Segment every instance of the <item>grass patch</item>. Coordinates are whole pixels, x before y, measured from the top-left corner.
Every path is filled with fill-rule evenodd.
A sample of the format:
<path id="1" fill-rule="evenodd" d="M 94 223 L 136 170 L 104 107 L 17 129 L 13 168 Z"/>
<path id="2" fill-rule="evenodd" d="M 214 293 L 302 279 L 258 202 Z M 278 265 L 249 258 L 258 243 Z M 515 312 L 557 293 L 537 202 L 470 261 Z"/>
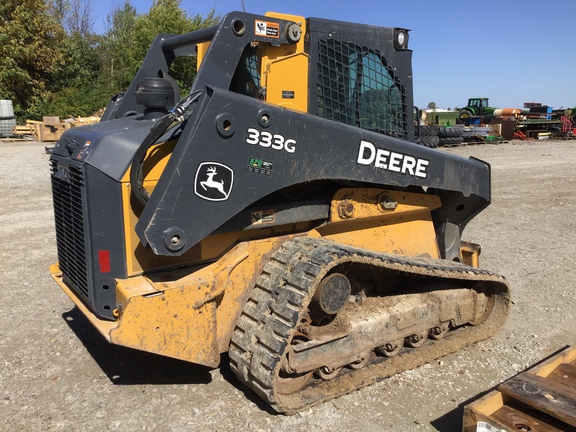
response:
<path id="1" fill-rule="evenodd" d="M 458 111 L 453 111 L 449 112 L 427 112 L 426 119 L 425 123 L 430 124 L 434 124 L 444 126 L 453 126 L 457 124 L 456 120 L 458 117 Z"/>

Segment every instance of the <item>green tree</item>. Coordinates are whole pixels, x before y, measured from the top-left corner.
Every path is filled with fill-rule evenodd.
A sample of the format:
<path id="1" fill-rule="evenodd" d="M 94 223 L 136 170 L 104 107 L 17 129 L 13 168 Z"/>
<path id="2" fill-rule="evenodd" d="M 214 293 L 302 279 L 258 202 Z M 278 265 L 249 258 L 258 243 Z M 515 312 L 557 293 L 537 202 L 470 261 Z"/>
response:
<path id="1" fill-rule="evenodd" d="M 101 55 L 104 67 L 103 73 L 108 76 L 110 80 L 115 93 L 127 88 L 143 59 L 135 52 L 136 26 L 137 14 L 136 10 L 128 0 L 126 0 L 122 7 L 116 7 L 111 14 L 107 16 L 108 30 L 103 39 Z"/>
<path id="2" fill-rule="evenodd" d="M 30 111 L 36 118 L 46 114 L 57 115 L 63 118 L 92 115 L 96 111 L 106 106 L 110 93 L 110 88 L 106 83 L 101 74 L 102 67 L 101 58 L 98 51 L 99 42 L 101 38 L 93 34 L 84 36 L 77 32 L 65 36 L 62 46 L 62 55 L 56 66 L 49 94 Z"/>
<path id="3" fill-rule="evenodd" d="M 164 33 L 182 34 L 219 23 L 220 19 L 213 10 L 205 17 L 198 15 L 190 17 L 180 8 L 181 0 L 155 0 L 147 13 L 139 16 L 129 0 L 125 0 L 123 5 L 115 8 L 111 14 L 107 16 L 108 28 L 103 41 L 103 61 L 105 72 L 109 77 L 116 92 L 125 90 L 133 79 L 155 37 L 159 34 Z M 195 58 L 178 58 L 173 64 L 170 73 L 177 81 L 183 91 L 188 91 L 195 76 L 196 63 Z"/>
<path id="4" fill-rule="evenodd" d="M 213 11 L 205 17 L 198 15 L 190 17 L 182 10 L 180 0 L 154 0 L 149 12 L 139 16 L 129 0 L 114 10 L 108 18 L 109 29 L 104 36 L 94 34 L 90 0 L 13 0 L 0 2 L 0 98 L 12 99 L 18 118 L 40 118 L 44 115 L 58 115 L 62 118 L 73 116 L 84 116 L 106 106 L 110 96 L 127 88 L 133 78 L 154 38 L 161 33 L 181 34 L 217 23 L 220 19 Z M 184 90 L 188 90 L 195 75 L 195 58 L 179 59 L 173 63 L 171 72 Z"/>
<path id="5" fill-rule="evenodd" d="M 183 34 L 216 24 L 220 21 L 220 17 L 215 15 L 215 10 L 211 11 L 205 18 L 200 15 L 196 15 L 191 18 L 180 8 L 181 0 L 154 0 L 149 12 L 137 18 L 135 29 L 135 48 L 136 62 L 140 64 L 157 34 L 166 33 Z M 186 58 L 180 57 L 171 65 L 171 74 L 176 80 L 183 91 L 189 90 L 196 74 L 196 57 Z"/>
<path id="6" fill-rule="evenodd" d="M 57 115 L 63 118 L 75 116 L 87 116 L 104 107 L 109 99 L 109 92 L 101 77 L 102 62 L 99 51 L 102 37 L 94 34 L 90 0 L 50 0 L 50 11 L 54 20 L 58 21 L 61 27 L 66 30 L 60 45 L 60 55 L 55 64 L 54 72 L 51 78 L 46 92 L 28 111 L 29 117 L 40 118 L 44 115 Z"/>
<path id="7" fill-rule="evenodd" d="M 62 28 L 50 12 L 49 8 L 44 0 L 13 0 L 0 2 L 0 99 L 13 99 L 16 116 L 22 118 L 33 105 L 47 96 L 52 78 L 61 55 L 60 44 L 64 36 Z"/>
<path id="8" fill-rule="evenodd" d="M 428 102 L 427 108 L 430 109 L 435 110 L 437 107 L 435 102 L 430 102 L 429 104 Z"/>

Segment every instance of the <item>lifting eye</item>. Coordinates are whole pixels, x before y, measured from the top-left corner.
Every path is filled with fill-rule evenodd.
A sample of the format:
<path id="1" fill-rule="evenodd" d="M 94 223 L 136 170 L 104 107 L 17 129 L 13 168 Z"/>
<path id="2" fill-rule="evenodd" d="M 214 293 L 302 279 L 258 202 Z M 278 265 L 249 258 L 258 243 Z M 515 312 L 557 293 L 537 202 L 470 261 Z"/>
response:
<path id="1" fill-rule="evenodd" d="M 237 19 L 232 22 L 232 29 L 234 34 L 238 36 L 242 36 L 244 34 L 245 30 L 245 25 L 243 21 L 239 19 Z"/>
<path id="2" fill-rule="evenodd" d="M 235 132 L 234 124 L 234 120 L 233 116 L 228 113 L 221 113 L 216 116 L 215 121 L 217 131 L 219 135 L 223 138 L 230 138 Z"/>

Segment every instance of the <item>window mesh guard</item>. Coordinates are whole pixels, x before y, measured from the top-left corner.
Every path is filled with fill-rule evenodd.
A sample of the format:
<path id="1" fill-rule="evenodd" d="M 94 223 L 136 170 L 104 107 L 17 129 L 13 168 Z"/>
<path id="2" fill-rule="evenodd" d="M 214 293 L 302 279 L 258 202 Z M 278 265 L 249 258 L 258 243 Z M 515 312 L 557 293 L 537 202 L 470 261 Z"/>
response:
<path id="1" fill-rule="evenodd" d="M 406 96 L 403 88 L 391 69 L 387 67 L 386 59 L 377 52 L 363 47 L 330 39 L 319 41 L 318 78 L 317 86 L 318 96 L 318 116 L 376 132 L 402 138 L 406 137 L 407 124 L 406 117 Z"/>

